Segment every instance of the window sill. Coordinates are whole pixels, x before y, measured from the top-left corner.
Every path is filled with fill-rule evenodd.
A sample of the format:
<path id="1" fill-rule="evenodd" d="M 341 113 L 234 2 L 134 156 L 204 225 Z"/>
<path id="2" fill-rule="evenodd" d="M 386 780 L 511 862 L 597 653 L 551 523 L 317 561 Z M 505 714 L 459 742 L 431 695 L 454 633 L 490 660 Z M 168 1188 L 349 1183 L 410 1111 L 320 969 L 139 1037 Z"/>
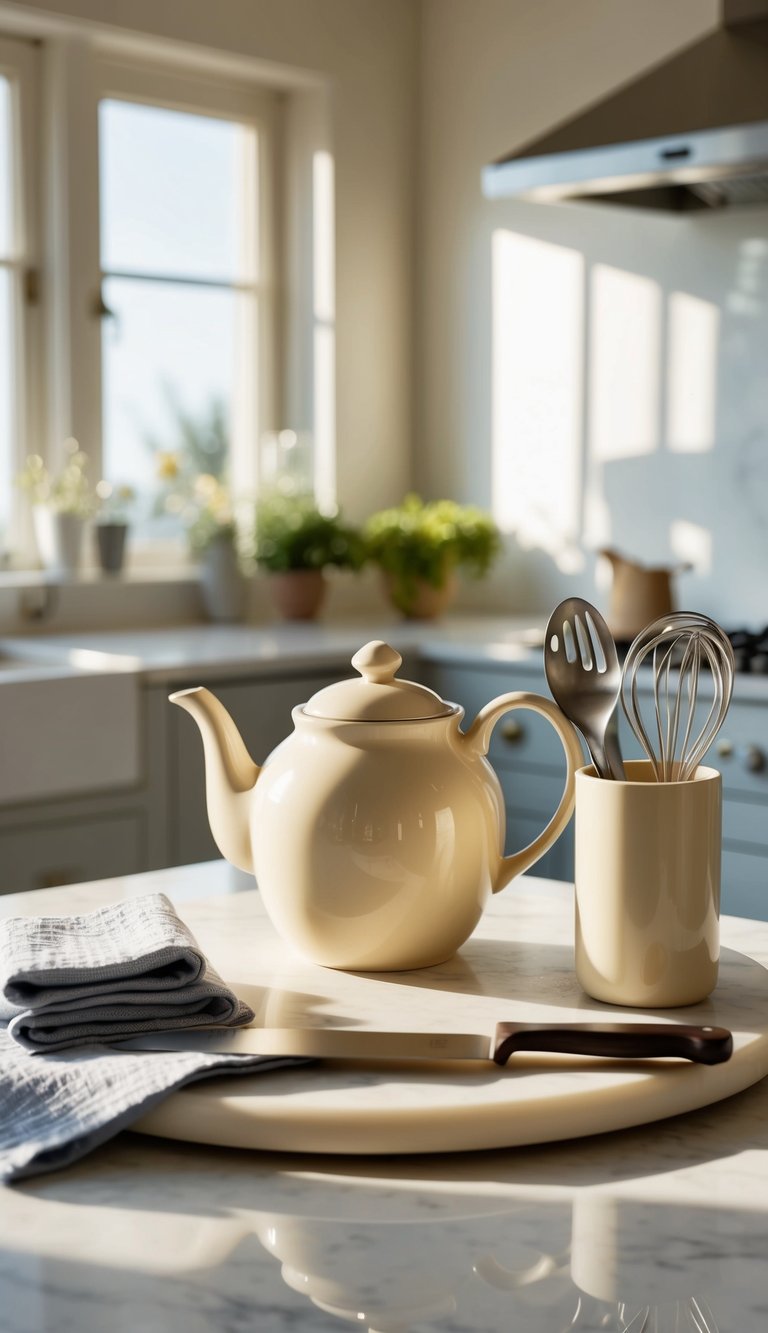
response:
<path id="1" fill-rule="evenodd" d="M 20 590 L 51 586 L 79 587 L 128 585 L 196 583 L 199 579 L 198 568 L 192 565 L 183 565 L 129 569 L 117 574 L 106 574 L 97 569 L 85 569 L 77 574 L 69 576 L 58 575 L 49 571 L 36 569 L 24 570 L 0 570 L 0 589 Z"/>

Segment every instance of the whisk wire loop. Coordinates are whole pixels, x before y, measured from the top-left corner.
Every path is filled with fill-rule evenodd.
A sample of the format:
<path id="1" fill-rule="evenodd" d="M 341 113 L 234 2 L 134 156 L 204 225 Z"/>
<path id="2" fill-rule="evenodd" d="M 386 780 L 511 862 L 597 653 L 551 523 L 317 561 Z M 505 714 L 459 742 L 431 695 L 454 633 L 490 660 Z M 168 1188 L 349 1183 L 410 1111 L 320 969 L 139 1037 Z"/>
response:
<path id="1" fill-rule="evenodd" d="M 678 613 L 654 622 L 635 639 L 626 657 L 622 674 L 621 698 L 624 711 L 650 763 L 656 782 L 687 781 L 691 779 L 721 726 L 730 703 L 733 685 L 734 659 L 730 642 L 716 623 L 697 613 Z M 652 742 L 643 716 L 638 681 L 640 669 L 650 658 L 656 743 Z M 709 667 L 713 689 L 712 701 L 702 723 L 699 709 L 701 665 Z"/>

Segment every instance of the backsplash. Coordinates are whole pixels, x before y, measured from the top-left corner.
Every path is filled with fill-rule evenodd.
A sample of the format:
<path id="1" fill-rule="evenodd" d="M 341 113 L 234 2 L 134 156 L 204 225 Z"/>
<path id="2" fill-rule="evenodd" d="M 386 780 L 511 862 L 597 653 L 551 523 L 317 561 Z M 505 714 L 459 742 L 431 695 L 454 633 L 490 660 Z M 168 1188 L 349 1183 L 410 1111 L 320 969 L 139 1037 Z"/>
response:
<path id="1" fill-rule="evenodd" d="M 629 212 L 603 206 L 517 206 L 514 226 L 497 227 L 492 235 L 493 374 L 490 443 L 490 499 L 500 519 L 514 533 L 519 552 L 511 558 L 537 604 L 539 580 L 546 604 L 575 586 L 603 597 L 609 574 L 593 553 L 608 544 L 647 562 L 688 563 L 694 568 L 678 578 L 679 601 L 712 613 L 728 623 L 764 624 L 768 619 L 764 572 L 768 558 L 768 211 L 764 207 L 682 217 Z"/>

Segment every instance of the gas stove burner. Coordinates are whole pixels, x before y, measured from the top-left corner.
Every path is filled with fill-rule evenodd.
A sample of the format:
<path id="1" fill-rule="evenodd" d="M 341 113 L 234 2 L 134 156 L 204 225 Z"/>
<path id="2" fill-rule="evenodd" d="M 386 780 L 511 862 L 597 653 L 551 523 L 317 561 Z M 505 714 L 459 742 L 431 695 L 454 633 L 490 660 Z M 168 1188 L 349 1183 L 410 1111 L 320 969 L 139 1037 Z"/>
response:
<path id="1" fill-rule="evenodd" d="M 734 668 L 737 673 L 748 674 L 768 675 L 768 626 L 758 632 L 741 629 L 726 632 L 734 651 Z M 617 640 L 617 650 L 619 659 L 622 663 L 631 645 L 631 640 Z M 709 670 L 705 657 L 701 663 L 703 670 Z"/>
<path id="2" fill-rule="evenodd" d="M 744 629 L 738 629 L 727 633 L 734 651 L 736 671 L 740 673 L 763 674 L 768 674 L 768 625 L 762 630 L 755 632 Z"/>

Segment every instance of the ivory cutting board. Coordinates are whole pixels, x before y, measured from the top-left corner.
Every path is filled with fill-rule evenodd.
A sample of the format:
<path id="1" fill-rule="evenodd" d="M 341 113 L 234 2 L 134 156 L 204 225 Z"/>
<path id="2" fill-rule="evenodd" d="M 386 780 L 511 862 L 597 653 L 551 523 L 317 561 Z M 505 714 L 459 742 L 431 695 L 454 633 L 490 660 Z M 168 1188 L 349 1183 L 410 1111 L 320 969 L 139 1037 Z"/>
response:
<path id="1" fill-rule="evenodd" d="M 211 1079 L 177 1092 L 132 1127 L 137 1131 L 158 1136 L 243 1148 L 315 1153 L 381 1154 L 438 1152 L 534 1144 L 630 1127 L 699 1108 L 741 1091 L 768 1074 L 768 970 L 734 950 L 723 950 L 718 988 L 706 1003 L 684 1009 L 659 1011 L 621 1010 L 592 1001 L 581 992 L 571 970 L 572 908 L 536 893 L 535 881 L 524 882 L 495 901 L 471 939 L 450 963 L 412 973 L 346 974 L 300 961 L 275 937 L 255 892 L 202 904 L 184 904 L 184 913 L 216 966 L 257 1011 L 257 1021 L 269 1026 L 314 1025 L 445 1031 L 484 1031 L 500 1020 L 557 1021 L 647 1017 L 727 1026 L 734 1034 L 734 1055 L 728 1063 L 711 1068 L 666 1061 L 621 1064 L 578 1057 L 515 1057 L 505 1069 L 474 1065 L 366 1066 L 330 1062 L 291 1071 Z"/>

